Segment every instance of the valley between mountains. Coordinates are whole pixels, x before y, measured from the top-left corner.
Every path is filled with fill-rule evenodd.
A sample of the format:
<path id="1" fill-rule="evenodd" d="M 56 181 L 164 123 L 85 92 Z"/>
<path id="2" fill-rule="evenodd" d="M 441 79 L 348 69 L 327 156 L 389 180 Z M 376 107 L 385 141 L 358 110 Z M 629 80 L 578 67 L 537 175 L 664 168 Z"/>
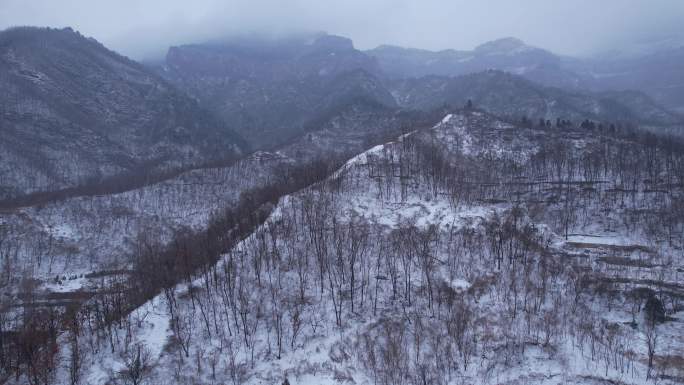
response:
<path id="1" fill-rule="evenodd" d="M 24 27 L 0 32 L 0 128 L 4 139 L 0 145 L 0 384 L 369 384 L 378 385 L 527 384 L 682 384 L 684 374 L 684 118 L 644 92 L 544 83 L 511 68 L 558 65 L 556 74 L 570 72 L 544 51 L 507 38 L 466 53 L 428 53 L 385 47 L 360 52 L 348 39 L 323 34 L 279 41 L 251 39 L 171 47 L 164 63 L 138 64 L 73 31 Z M 439 67 L 420 65 L 423 57 L 444 57 Z"/>

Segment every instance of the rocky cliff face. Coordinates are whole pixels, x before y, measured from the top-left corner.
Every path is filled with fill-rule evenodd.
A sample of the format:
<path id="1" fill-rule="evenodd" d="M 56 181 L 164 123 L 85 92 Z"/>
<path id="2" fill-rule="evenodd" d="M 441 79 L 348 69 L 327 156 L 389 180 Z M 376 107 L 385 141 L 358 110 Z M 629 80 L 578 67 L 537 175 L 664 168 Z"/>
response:
<path id="1" fill-rule="evenodd" d="M 85 37 L 69 29 L 16 28 L 0 32 L 0 130 L 3 139 L 0 144 L 0 199 L 31 192 L 58 189 L 101 180 L 111 176 L 142 171 L 158 171 L 234 157 L 245 143 L 227 127 L 225 123 L 199 107 L 198 103 L 144 67 L 107 49 L 96 41 Z"/>
<path id="2" fill-rule="evenodd" d="M 219 44 L 209 44 L 172 47 L 168 53 L 162 74 L 193 96 L 232 125 L 239 128 L 239 132 L 258 146 L 270 146 L 302 133 L 305 126 L 323 112 L 340 107 L 356 100 L 364 99 L 387 106 L 394 106 L 394 100 L 376 78 L 380 71 L 374 59 L 355 49 L 350 40 L 336 36 L 320 35 L 312 37 L 282 40 L 238 39 Z"/>

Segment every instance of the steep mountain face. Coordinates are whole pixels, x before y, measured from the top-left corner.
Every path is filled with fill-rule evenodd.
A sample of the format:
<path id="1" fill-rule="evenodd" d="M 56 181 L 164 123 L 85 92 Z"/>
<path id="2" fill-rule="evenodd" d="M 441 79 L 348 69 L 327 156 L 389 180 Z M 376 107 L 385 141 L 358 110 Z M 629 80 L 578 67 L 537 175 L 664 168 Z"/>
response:
<path id="1" fill-rule="evenodd" d="M 217 113 L 232 126 L 239 127 L 239 132 L 258 146 L 274 145 L 303 132 L 305 125 L 316 117 L 355 100 L 362 99 L 388 106 L 395 106 L 394 100 L 376 78 L 380 71 L 374 59 L 355 49 L 351 41 L 337 36 L 319 35 L 311 37 L 282 40 L 238 39 L 219 44 L 210 44 L 173 47 L 169 50 L 162 74 L 195 97 L 204 105 Z"/>
<path id="2" fill-rule="evenodd" d="M 403 107 L 427 110 L 446 104 L 462 107 L 470 100 L 478 107 L 500 116 L 516 120 L 524 116 L 535 120 L 540 118 L 556 120 L 557 118 L 570 120 L 587 119 L 594 119 L 602 121 L 627 121 L 666 126 L 680 124 L 683 118 L 660 107 L 644 94 L 639 92 L 611 92 L 595 93 L 566 91 L 556 88 L 545 87 L 518 76 L 498 71 L 492 70 L 458 77 L 446 77 L 430 76 L 422 78 L 395 81 L 390 88 L 398 103 Z"/>
<path id="3" fill-rule="evenodd" d="M 70 29 L 15 28 L 0 33 L 0 154 L 0 199 L 36 191 L 53 190 L 96 181 L 114 175 L 165 170 L 220 159 L 228 159 L 239 153 L 244 142 L 220 120 L 198 106 L 196 102 L 144 67 L 107 49 L 94 40 L 86 38 Z"/>

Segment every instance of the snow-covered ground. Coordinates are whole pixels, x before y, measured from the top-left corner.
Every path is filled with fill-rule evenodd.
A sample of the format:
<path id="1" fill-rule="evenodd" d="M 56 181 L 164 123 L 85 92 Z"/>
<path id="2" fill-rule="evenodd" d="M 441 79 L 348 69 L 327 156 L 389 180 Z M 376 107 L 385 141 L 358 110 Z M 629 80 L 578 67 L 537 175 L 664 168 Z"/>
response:
<path id="1" fill-rule="evenodd" d="M 107 384 L 119 377 L 134 346 L 143 346 L 148 356 L 145 382 L 157 384 L 281 384 L 286 377 L 291 384 L 652 384 L 675 384 L 681 381 L 684 344 L 683 286 L 673 266 L 682 265 L 679 242 L 666 243 L 643 225 L 630 223 L 626 205 L 602 184 L 566 180 L 568 160 L 564 159 L 560 173 L 541 143 L 540 132 L 526 129 L 509 138 L 510 131 L 518 129 L 480 113 L 448 116 L 433 129 L 413 132 L 354 157 L 325 181 L 280 199 L 267 222 L 221 258 L 214 268 L 164 292 L 132 313 L 111 335 L 85 335 L 81 341 L 89 363 L 82 376 L 90 385 Z M 661 323 L 649 323 L 646 302 L 659 301 L 668 317 Z M 640 214 L 659 202 L 645 193 L 629 207 Z M 647 379 L 650 343 L 655 351 L 653 367 Z M 583 151 L 593 145 L 589 140 L 581 146 L 557 147 Z M 648 259 L 649 265 L 621 262 Z"/>

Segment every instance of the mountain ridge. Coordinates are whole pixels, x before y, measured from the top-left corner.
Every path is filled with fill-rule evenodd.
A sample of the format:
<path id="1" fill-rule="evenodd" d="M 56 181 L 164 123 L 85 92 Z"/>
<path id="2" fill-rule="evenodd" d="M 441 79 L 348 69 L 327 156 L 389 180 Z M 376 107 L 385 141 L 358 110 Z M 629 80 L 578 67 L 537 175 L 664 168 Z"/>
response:
<path id="1" fill-rule="evenodd" d="M 200 44 L 170 48 L 161 75 L 201 101 L 225 120 L 240 128 L 241 134 L 259 145 L 271 145 L 280 140 L 300 134 L 304 126 L 319 109 L 326 109 L 335 104 L 335 100 L 350 97 L 344 93 L 355 89 L 358 94 L 391 106 L 395 103 L 380 89 L 379 84 L 374 78 L 379 72 L 376 62 L 353 47 L 351 40 L 331 35 L 319 35 L 312 39 L 285 40 L 281 47 L 277 41 L 262 41 L 245 45 L 239 41 L 219 44 Z M 342 87 L 343 77 L 357 86 Z M 359 75 L 365 72 L 371 76 Z"/>
<path id="2" fill-rule="evenodd" d="M 617 121 L 668 126 L 680 126 L 684 121 L 684 117 L 662 108 L 644 94 L 637 91 L 620 92 L 612 91 L 597 93 L 570 91 L 540 85 L 522 77 L 501 71 L 490 70 L 482 72 L 454 77 L 436 76 L 427 76 L 423 78 L 394 81 L 390 88 L 401 106 L 423 110 L 437 107 L 445 103 L 455 106 L 464 106 L 470 101 L 476 106 L 496 115 L 510 119 L 517 120 L 524 116 L 535 121 L 541 118 L 545 120 L 575 120 L 592 119 L 608 123 Z"/>
<path id="3" fill-rule="evenodd" d="M 631 90 L 642 91 L 659 103 L 670 109 L 680 112 L 684 110 L 684 88 L 679 81 L 684 75 L 684 47 L 678 39 L 668 43 L 646 44 L 631 54 L 608 53 L 578 58 L 565 55 L 558 55 L 542 48 L 531 46 L 516 38 L 504 38 L 484 43 L 470 51 L 448 49 L 438 51 L 383 45 L 364 52 L 378 59 L 380 65 L 391 78 L 408 78 L 432 75 L 447 76 L 458 76 L 493 69 L 514 73 L 544 85 L 580 91 L 585 90 L 597 92 Z"/>
<path id="4" fill-rule="evenodd" d="M 0 149 L 5 160 L 0 171 L 3 186 L 15 186 L 14 190 L 1 192 L 6 198 L 24 193 L 70 187 L 118 175 L 138 172 L 144 169 L 154 172 L 235 157 L 246 148 L 245 142 L 222 122 L 176 88 L 142 65 L 109 50 L 92 38 L 87 38 L 69 28 L 61 29 L 43 29 L 28 27 L 19 27 L 0 32 L 0 83 L 4 92 L 0 93 L 0 120 L 4 139 Z M 20 174 L 36 176 L 32 180 L 22 180 Z M 19 173 L 13 167 L 29 168 Z M 31 154 L 21 150 L 32 147 Z"/>

